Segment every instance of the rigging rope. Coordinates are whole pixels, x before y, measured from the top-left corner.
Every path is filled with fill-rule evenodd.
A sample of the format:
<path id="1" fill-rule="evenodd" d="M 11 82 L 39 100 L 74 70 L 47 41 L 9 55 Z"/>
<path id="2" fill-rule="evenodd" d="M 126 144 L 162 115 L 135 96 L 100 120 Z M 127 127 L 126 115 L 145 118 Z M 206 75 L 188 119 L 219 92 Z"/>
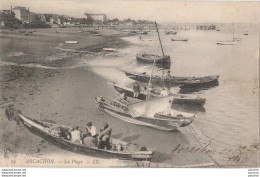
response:
<path id="1" fill-rule="evenodd" d="M 198 139 L 193 132 L 190 127 L 191 125 L 188 126 L 188 127 L 191 133 L 194 137 L 197 142 L 198 142 L 202 149 L 206 148 L 202 146 Z M 206 151 L 205 150 L 206 153 L 218 167 L 222 167 L 221 166 L 210 154 Z"/>

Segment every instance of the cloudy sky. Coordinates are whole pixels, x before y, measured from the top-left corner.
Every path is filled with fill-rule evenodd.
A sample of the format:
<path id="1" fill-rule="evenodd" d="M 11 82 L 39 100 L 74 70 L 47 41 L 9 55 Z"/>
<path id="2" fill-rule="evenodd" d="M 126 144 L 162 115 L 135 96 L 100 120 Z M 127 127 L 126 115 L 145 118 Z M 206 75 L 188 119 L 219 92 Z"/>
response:
<path id="1" fill-rule="evenodd" d="M 198 23 L 207 22 L 222 23 L 243 22 L 247 23 L 253 22 L 255 23 L 260 21 L 260 2 L 195 2 L 193 1 L 185 2 L 166 0 L 0 0 L 0 9 L 10 9 L 10 6 L 23 6 L 30 7 L 30 11 L 40 13 L 52 13 L 63 14 L 75 17 L 83 17 L 83 13 L 106 13 L 109 19 L 116 18 L 123 19 L 127 18 L 157 21 L 160 23 L 181 22 L 186 23 L 191 22 Z"/>

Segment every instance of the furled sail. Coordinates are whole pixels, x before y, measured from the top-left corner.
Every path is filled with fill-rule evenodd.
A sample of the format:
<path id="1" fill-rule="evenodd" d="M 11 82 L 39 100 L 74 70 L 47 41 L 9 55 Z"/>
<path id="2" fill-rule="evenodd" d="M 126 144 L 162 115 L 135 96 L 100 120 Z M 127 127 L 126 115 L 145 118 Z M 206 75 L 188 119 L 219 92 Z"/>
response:
<path id="1" fill-rule="evenodd" d="M 135 103 L 130 104 L 128 105 L 130 114 L 133 116 L 131 117 L 138 117 L 146 115 L 151 117 L 155 115 L 154 114 L 165 110 L 171 108 L 171 106 L 173 98 L 172 96 L 166 96 L 164 97 L 158 97 L 143 101 Z"/>

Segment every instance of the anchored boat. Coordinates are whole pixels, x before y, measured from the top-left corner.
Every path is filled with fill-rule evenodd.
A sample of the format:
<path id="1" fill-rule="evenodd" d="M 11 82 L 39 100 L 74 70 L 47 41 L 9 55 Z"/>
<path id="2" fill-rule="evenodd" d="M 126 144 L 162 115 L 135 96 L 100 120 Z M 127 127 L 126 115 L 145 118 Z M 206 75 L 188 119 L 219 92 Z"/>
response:
<path id="1" fill-rule="evenodd" d="M 171 63 L 170 56 L 166 55 L 162 56 L 158 56 L 153 54 L 140 53 L 136 55 L 136 57 L 137 61 L 147 63 L 154 63 L 155 61 L 155 64 L 159 64 L 166 65 L 164 64 L 170 65 Z"/>
<path id="2" fill-rule="evenodd" d="M 159 98 L 155 98 L 147 101 L 143 101 L 136 103 L 129 104 L 119 100 L 111 99 L 105 99 L 99 96 L 94 98 L 94 100 L 98 108 L 102 109 L 105 112 L 116 118 L 126 122 L 138 125 L 145 126 L 165 131 L 172 131 L 178 128 L 187 126 L 193 122 L 195 115 L 193 114 L 185 113 L 168 109 L 169 110 L 163 111 L 159 111 L 160 108 L 164 107 L 165 103 L 167 107 L 169 103 L 169 97 Z M 154 111 L 152 115 L 148 114 Z"/>
<path id="3" fill-rule="evenodd" d="M 176 35 L 177 33 L 177 31 L 169 30 L 170 31 L 165 31 L 165 34 L 168 35 Z"/>
<path id="4" fill-rule="evenodd" d="M 219 75 L 212 75 L 214 76 L 195 77 L 181 77 L 171 76 L 163 78 L 164 77 L 156 76 L 152 76 L 152 79 L 153 83 L 158 83 L 156 84 L 164 83 L 169 86 L 180 86 L 180 88 L 199 88 L 203 87 L 219 85 L 218 84 Z M 134 80 L 143 82 L 148 83 L 149 83 L 151 75 L 146 74 L 146 72 L 142 73 L 130 72 L 126 72 L 125 70 L 125 74 L 130 78 Z"/>
<path id="5" fill-rule="evenodd" d="M 171 38 L 171 41 L 182 41 L 187 42 L 188 40 L 188 38 L 182 38 L 178 37 L 180 38 Z"/>
<path id="6" fill-rule="evenodd" d="M 49 123 L 29 118 L 25 116 L 19 111 L 15 110 L 12 108 L 8 108 L 5 113 L 8 119 L 14 119 L 18 122 L 21 122 L 29 131 L 38 136 L 64 149 L 74 152 L 91 156 L 106 158 L 114 158 L 132 160 L 145 160 L 150 161 L 152 158 L 154 152 L 150 151 L 143 147 L 138 147 L 137 145 L 130 143 L 115 139 L 111 138 L 110 142 L 112 147 L 116 147 L 120 146 L 120 149 L 106 150 L 108 149 L 100 149 L 96 147 L 89 147 L 82 144 L 72 142 L 61 137 L 56 134 L 52 134 L 50 130 L 54 125 L 57 126 L 56 124 Z M 131 150 L 133 149 L 133 144 L 135 148 L 135 150 Z M 61 125 L 61 127 L 67 127 L 62 125 Z"/>
<path id="7" fill-rule="evenodd" d="M 203 106 L 205 103 L 206 99 L 204 98 L 199 97 L 198 95 L 186 94 L 172 94 L 170 93 L 171 96 L 173 96 L 173 104 L 179 104 L 196 105 Z M 113 85 L 114 89 L 121 94 L 123 94 L 127 97 L 133 98 L 134 97 L 134 93 L 132 89 L 118 85 L 118 84 L 113 83 L 110 85 Z M 142 92 L 138 95 L 137 99 L 144 100 L 146 100 L 148 95 L 146 92 Z M 160 92 L 159 92 L 153 91 L 155 92 L 151 92 L 149 96 L 155 97 L 159 97 L 160 96 Z"/>

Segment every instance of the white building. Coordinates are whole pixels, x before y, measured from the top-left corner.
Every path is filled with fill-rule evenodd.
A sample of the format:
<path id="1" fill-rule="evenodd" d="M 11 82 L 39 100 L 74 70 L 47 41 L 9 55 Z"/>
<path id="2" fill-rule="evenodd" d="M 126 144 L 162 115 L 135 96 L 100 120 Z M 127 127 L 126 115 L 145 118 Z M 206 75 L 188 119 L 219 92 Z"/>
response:
<path id="1" fill-rule="evenodd" d="M 107 22 L 107 16 L 104 14 L 86 14 L 88 13 L 84 14 L 87 16 L 87 19 L 90 18 L 92 19 L 94 24 L 103 24 Z"/>

